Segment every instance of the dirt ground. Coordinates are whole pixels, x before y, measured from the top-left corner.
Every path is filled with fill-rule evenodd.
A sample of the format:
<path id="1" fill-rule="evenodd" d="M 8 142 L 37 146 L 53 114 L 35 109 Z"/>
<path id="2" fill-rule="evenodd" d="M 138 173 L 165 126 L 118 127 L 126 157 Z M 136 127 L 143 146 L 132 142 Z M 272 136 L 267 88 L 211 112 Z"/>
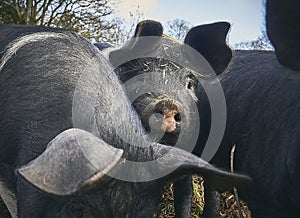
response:
<path id="1" fill-rule="evenodd" d="M 201 177 L 195 176 L 193 178 L 194 197 L 193 195 L 192 213 L 191 216 L 193 218 L 201 218 L 204 206 L 204 198 L 203 181 Z M 233 193 L 222 193 L 222 196 L 220 204 L 221 211 L 220 212 L 220 218 L 240 218 L 238 206 L 237 202 L 234 197 Z M 173 184 L 169 184 L 165 187 L 165 191 L 162 197 L 160 205 L 160 214 L 156 215 L 155 218 L 174 218 L 173 191 Z M 246 203 L 242 200 L 240 201 L 243 217 L 246 218 L 251 218 L 251 213 Z"/>

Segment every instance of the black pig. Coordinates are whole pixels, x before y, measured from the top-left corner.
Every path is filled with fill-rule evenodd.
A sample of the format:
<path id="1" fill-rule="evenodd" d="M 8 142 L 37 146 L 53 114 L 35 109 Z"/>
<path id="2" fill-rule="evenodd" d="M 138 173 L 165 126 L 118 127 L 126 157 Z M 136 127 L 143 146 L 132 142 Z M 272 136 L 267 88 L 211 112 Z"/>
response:
<path id="1" fill-rule="evenodd" d="M 147 20 L 141 22 L 137 25 L 134 37 L 126 44 L 120 48 L 110 48 L 105 51 L 112 64 L 116 67 L 115 71 L 123 83 L 128 94 L 136 96 L 132 98 L 132 104 L 140 117 L 143 125 L 149 136 L 160 143 L 173 146 L 184 144 L 183 149 L 192 151 L 197 141 L 199 125 L 198 112 L 197 105 L 199 100 L 200 80 L 207 77 L 211 79 L 214 78 L 225 69 L 231 57 L 231 51 L 226 43 L 226 35 L 230 26 L 227 22 L 222 22 L 195 27 L 187 36 L 186 40 L 186 44 L 181 43 L 170 37 L 164 34 L 161 24 L 155 21 Z M 177 181 L 174 185 L 175 189 L 174 193 L 175 197 L 175 211 L 176 217 L 185 217 L 190 213 L 192 192 L 191 175 Z M 216 204 L 210 206 L 208 201 L 206 205 L 212 211 L 218 215 L 219 208 Z M 212 212 L 205 212 L 209 218 Z M 206 58 L 199 56 L 198 51 Z M 102 44 L 96 44 L 97 48 Z M 198 43 L 203 41 L 203 45 Z M 98 49 L 103 50 L 102 46 Z M 182 135 L 186 136 L 180 139 Z"/>
<path id="2" fill-rule="evenodd" d="M 222 168 L 229 168 L 230 150 L 233 144 L 237 145 L 235 156 L 235 168 L 238 172 L 248 174 L 254 178 L 252 184 L 240 190 L 242 198 L 248 203 L 254 217 L 296 217 L 300 199 L 300 177 L 297 169 L 300 165 L 299 151 L 298 147 L 300 134 L 299 129 L 300 105 L 298 99 L 300 95 L 300 80 L 299 71 L 292 70 L 297 67 L 299 55 L 292 55 L 294 58 L 288 58 L 291 52 L 297 54 L 298 41 L 295 36 L 298 31 L 283 25 L 277 28 L 275 24 L 270 31 L 273 35 L 273 41 L 277 43 L 276 55 L 273 51 L 232 51 L 226 46 L 225 39 L 230 24 L 219 23 L 195 27 L 189 31 L 184 42 L 200 52 L 212 66 L 219 78 L 201 76 L 193 70 L 179 67 L 168 61 L 162 63 L 159 56 L 155 59 L 143 58 L 127 62 L 116 69 L 122 81 L 126 83 L 128 79 L 149 71 L 159 71 L 163 77 L 164 66 L 168 66 L 169 74 L 189 90 L 192 96 L 196 96 L 196 102 L 201 122 L 201 126 L 193 153 L 201 156 L 212 128 L 211 103 L 208 99 L 207 90 L 215 91 L 221 83 L 225 96 L 227 117 L 225 133 L 219 148 L 211 162 Z M 193 122 L 193 119 L 176 120 L 175 115 L 187 116 L 191 113 L 189 109 L 194 102 L 182 100 L 177 102 L 178 96 L 165 91 L 159 94 L 147 93 L 139 97 L 133 104 L 140 116 L 146 129 L 152 131 L 150 123 L 153 119 L 151 113 L 160 114 L 161 123 L 157 126 L 163 129 L 166 115 L 158 103 L 160 98 L 172 103 L 166 112 L 173 111 L 174 121 L 179 128 L 174 128 L 173 135 L 167 132 L 160 138 L 162 143 L 174 145 L 181 131 Z M 111 52 L 110 58 L 112 62 L 119 58 L 118 52 L 128 54 L 139 45 L 139 36 L 152 36 L 167 37 L 162 34 L 161 27 L 154 22 L 147 21 L 137 26 L 134 43 L 129 43 L 123 49 Z M 182 188 L 188 184 L 187 180 L 175 186 L 175 194 L 180 193 L 175 200 L 177 214 L 186 214 L 190 190 Z M 219 212 L 216 206 L 219 194 L 214 191 L 212 187 L 205 185 L 205 217 L 217 216 Z M 143 43 L 143 47 L 149 54 L 156 52 L 162 44 L 158 41 L 148 46 Z M 292 41 L 284 40 L 280 41 L 280 36 L 275 33 L 282 28 L 287 28 Z M 278 18 L 274 14 L 269 15 L 269 25 Z M 135 84 L 130 87 L 126 85 L 128 91 L 138 90 Z M 280 50 L 280 46 L 286 46 L 292 42 L 295 46 L 289 46 L 288 49 Z M 270 13 L 272 2 L 276 6 L 275 1 L 268 3 L 267 13 Z M 187 57 L 192 66 L 197 60 Z M 222 131 L 222 126 L 214 126 L 216 130 Z M 147 85 L 147 81 L 139 81 L 143 86 Z M 288 14 L 287 17 L 294 17 L 298 14 Z M 181 186 L 180 191 L 176 191 L 177 186 Z M 193 76 L 197 80 L 190 80 Z M 174 55 L 179 55 L 177 50 Z M 199 72 L 205 71 L 200 68 Z M 221 101 L 223 96 L 219 96 Z"/>
<path id="3" fill-rule="evenodd" d="M 300 165 L 299 150 L 300 131 L 299 130 L 300 104 L 298 100 L 300 96 L 300 80 L 299 71 L 293 70 L 296 66 L 295 60 L 300 56 L 296 56 L 288 61 L 283 59 L 290 55 L 279 50 L 276 53 L 272 51 L 235 51 L 232 59 L 228 67 L 219 77 L 225 96 L 227 108 L 227 120 L 225 133 L 220 147 L 211 162 L 222 168 L 228 167 L 231 145 L 236 144 L 235 159 L 235 171 L 249 175 L 254 179 L 251 184 L 240 190 L 241 197 L 246 200 L 254 217 L 297 217 L 300 198 L 300 175 L 298 169 Z M 199 139 L 194 154 L 201 154 L 210 130 L 211 122 L 211 112 L 208 99 L 203 90 L 198 106 L 203 127 L 199 135 Z M 211 89 L 215 88 L 215 82 L 208 82 L 207 86 Z M 283 45 L 288 42 L 282 41 Z M 289 65 L 292 69 L 285 67 Z"/>
<path id="4" fill-rule="evenodd" d="M 178 176 L 196 173 L 202 174 L 213 186 L 221 190 L 249 181 L 248 177 L 218 170 L 199 158 L 180 149 L 152 142 L 146 135 L 117 77 L 98 49 L 77 34 L 63 30 L 43 27 L 23 26 L 0 24 L 0 121 L 0 194 L 13 217 L 27 218 L 62 217 L 149 217 L 155 213 L 165 181 L 175 180 Z"/>
<path id="5" fill-rule="evenodd" d="M 236 51 L 230 66 L 220 77 L 220 82 L 223 88 L 227 104 L 227 122 L 222 144 L 211 162 L 222 168 L 228 167 L 231 146 L 236 143 L 235 160 L 235 170 L 249 175 L 254 178 L 252 184 L 241 190 L 241 197 L 248 203 L 254 217 L 297 217 L 300 195 L 299 183 L 300 177 L 298 168 L 300 164 L 299 151 L 298 147 L 300 136 L 299 130 L 300 126 L 299 118 L 300 104 L 298 100 L 300 96 L 300 81 L 299 72 L 286 68 L 279 63 L 273 51 Z M 202 128 L 201 139 L 198 143 L 196 153 L 200 153 L 209 132 L 210 120 L 210 114 L 209 103 L 204 95 L 199 108 L 202 123 L 207 126 Z"/>
<path id="6" fill-rule="evenodd" d="M 298 1 L 293 1 L 271 0 L 266 3 L 266 19 L 268 35 L 275 48 L 275 52 L 271 51 L 235 51 L 231 62 L 228 67 L 219 77 L 225 95 L 227 106 L 227 121 L 225 133 L 222 143 L 212 162 L 220 167 L 228 167 L 230 149 L 232 144 L 236 144 L 235 161 L 235 170 L 245 173 L 253 177 L 253 183 L 240 190 L 241 196 L 249 205 L 253 217 L 297 217 L 300 199 L 300 174 L 298 169 L 300 165 L 299 147 L 300 135 L 299 127 L 300 109 L 299 99 L 300 95 L 299 57 L 299 28 L 297 28 L 297 19 L 300 15 L 297 9 Z M 208 98 L 204 94 L 199 108 L 202 124 L 206 125 L 200 135 L 196 153 L 200 153 L 205 143 L 205 139 L 209 132 L 210 122 L 210 112 Z M 208 85 L 214 90 L 214 82 Z"/>

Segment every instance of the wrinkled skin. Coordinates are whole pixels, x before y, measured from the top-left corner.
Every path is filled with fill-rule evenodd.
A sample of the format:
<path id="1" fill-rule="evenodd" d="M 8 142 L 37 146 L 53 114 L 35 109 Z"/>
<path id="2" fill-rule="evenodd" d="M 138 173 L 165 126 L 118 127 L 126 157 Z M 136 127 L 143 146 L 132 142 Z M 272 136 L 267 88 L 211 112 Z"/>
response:
<path id="1" fill-rule="evenodd" d="M 180 134 L 188 134 L 189 136 L 198 134 L 196 124 L 200 122 L 194 114 L 198 114 L 197 110 L 198 98 L 202 90 L 199 80 L 206 76 L 210 77 L 214 77 L 224 70 L 231 58 L 231 51 L 226 43 L 226 35 L 229 29 L 229 23 L 223 22 L 198 26 L 189 31 L 185 39 L 185 47 L 172 38 L 163 34 L 160 23 L 149 20 L 140 22 L 137 26 L 134 37 L 126 44 L 120 48 L 106 50 L 111 63 L 116 67 L 115 71 L 123 83 L 128 94 L 135 93 L 139 96 L 131 103 L 137 112 L 148 135 L 154 140 L 167 145 L 178 146 L 178 142 Z M 192 187 L 191 176 L 186 176 L 177 181 L 174 185 L 175 205 L 175 217 L 189 217 L 190 213 L 192 193 Z M 191 46 L 194 50 L 204 56 L 214 71 L 207 71 L 205 67 L 195 63 L 195 57 L 187 50 L 186 46 Z M 218 216 L 219 212 L 219 204 L 215 201 L 207 201 L 207 207 L 209 211 L 205 211 L 206 217 Z M 131 53 L 141 53 L 141 49 L 149 57 L 126 60 Z M 146 87 L 150 82 L 152 91 L 146 93 L 138 92 L 142 87 Z M 131 80 L 140 76 L 145 76 L 150 74 L 154 75 L 137 81 L 130 84 Z M 157 36 L 157 41 L 143 42 L 143 37 L 152 37 Z M 172 59 L 181 61 L 184 60 L 189 66 L 182 66 Z M 106 49 L 99 43 L 95 45 L 101 50 Z M 119 65 L 121 58 L 125 59 L 124 64 Z M 178 92 L 175 92 L 180 89 L 178 85 L 184 88 Z M 208 183 L 206 189 L 212 189 Z M 184 91 L 189 97 L 182 95 Z M 182 129 L 189 132 L 182 133 Z M 159 38 L 166 41 L 160 42 Z M 211 46 L 216 49 L 210 50 Z M 183 146 L 183 149 L 190 149 Z M 176 57 L 181 57 L 181 59 L 176 59 Z M 184 140 L 183 144 L 188 142 Z"/>
<path id="2" fill-rule="evenodd" d="M 156 211 L 163 186 L 169 181 L 174 181 L 182 175 L 201 174 L 211 185 L 219 190 L 224 190 L 249 181 L 249 177 L 225 172 L 217 169 L 195 156 L 182 150 L 152 142 L 147 136 L 118 79 L 100 52 L 86 40 L 74 33 L 63 30 L 43 27 L 21 26 L 0 24 L 0 48 L 1 52 L 0 75 L 0 179 L 0 194 L 12 216 L 21 218 L 64 217 L 151 217 Z M 169 172 L 168 169 L 175 169 L 163 177 L 143 182 L 122 181 L 106 175 L 109 171 L 117 175 L 124 173 L 136 179 L 150 178 L 158 172 Z M 155 170 L 144 167 L 133 169 L 123 169 L 129 161 L 140 162 L 148 162 L 155 160 L 156 165 Z M 136 146 L 124 141 L 124 136 L 141 146 Z M 85 109 L 90 107 L 94 111 L 85 111 Z M 90 97 L 94 97 L 91 103 Z"/>

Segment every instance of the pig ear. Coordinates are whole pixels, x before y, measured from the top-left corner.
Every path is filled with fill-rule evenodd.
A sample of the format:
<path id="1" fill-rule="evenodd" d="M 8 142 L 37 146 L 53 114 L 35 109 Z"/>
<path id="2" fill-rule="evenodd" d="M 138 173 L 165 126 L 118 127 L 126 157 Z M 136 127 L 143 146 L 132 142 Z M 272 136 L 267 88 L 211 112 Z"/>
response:
<path id="1" fill-rule="evenodd" d="M 163 32 L 163 28 L 161 24 L 161 23 L 151 20 L 146 20 L 138 23 L 136 28 L 134 36 L 135 38 L 145 36 L 162 36 Z"/>
<path id="2" fill-rule="evenodd" d="M 175 179 L 182 175 L 187 175 L 196 174 L 200 175 L 204 178 L 208 185 L 212 187 L 216 190 L 222 192 L 228 190 L 232 190 L 233 187 L 242 185 L 250 182 L 251 178 L 245 175 L 240 174 L 232 173 L 218 169 L 202 159 L 192 154 L 180 149 L 174 147 L 159 145 L 156 150 L 158 156 L 160 156 L 157 160 L 159 164 L 161 170 L 166 171 L 173 171 L 169 175 L 169 179 Z"/>
<path id="3" fill-rule="evenodd" d="M 267 34 L 275 49 L 276 56 L 281 64 L 294 70 L 300 71 L 300 57 L 299 53 L 300 47 L 300 36 L 299 21 L 300 17 L 299 6 L 299 0 L 295 6 L 296 1 L 292 2 L 286 3 L 286 1 L 274 1 L 270 0 L 266 2 L 266 18 Z"/>
<path id="4" fill-rule="evenodd" d="M 134 37 L 129 40 L 124 46 L 119 49 L 114 50 L 110 52 L 109 57 L 110 61 L 114 67 L 118 67 L 120 64 L 125 63 L 132 60 L 134 57 L 138 58 L 146 54 L 154 51 L 157 44 L 159 40 L 163 34 L 163 28 L 161 23 L 151 20 L 146 20 L 138 23 L 135 32 Z"/>
<path id="5" fill-rule="evenodd" d="M 230 24 L 226 22 L 218 22 L 215 23 L 197 26 L 193 28 L 188 32 L 184 41 L 185 43 L 193 48 L 201 54 L 210 64 L 214 70 L 217 75 L 218 75 L 224 71 L 228 65 L 232 57 L 232 51 L 228 46 L 226 42 L 226 37 L 228 32 L 230 28 Z"/>
<path id="6" fill-rule="evenodd" d="M 94 185 L 109 171 L 116 165 L 121 158 L 123 151 L 115 148 L 109 145 L 102 140 L 88 132 L 78 129 L 70 129 L 61 133 L 50 142 L 46 150 L 39 156 L 28 164 L 18 169 L 18 173 L 30 183 L 45 192 L 57 195 L 69 195 L 90 187 Z"/>

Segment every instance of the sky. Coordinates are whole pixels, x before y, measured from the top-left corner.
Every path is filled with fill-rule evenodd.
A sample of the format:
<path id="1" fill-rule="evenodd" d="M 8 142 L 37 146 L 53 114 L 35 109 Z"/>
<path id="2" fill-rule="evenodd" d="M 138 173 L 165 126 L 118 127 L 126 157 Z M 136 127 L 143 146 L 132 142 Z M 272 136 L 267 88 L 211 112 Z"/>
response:
<path id="1" fill-rule="evenodd" d="M 143 13 L 143 18 L 155 20 L 161 22 L 166 30 L 167 21 L 173 20 L 177 18 L 185 20 L 189 22 L 194 26 L 221 21 L 226 21 L 230 23 L 231 27 L 229 35 L 227 39 L 229 44 L 233 44 L 256 39 L 260 34 L 264 26 L 264 0 L 118 0 L 120 1 L 117 5 L 117 14 L 130 22 L 130 12 L 134 14 L 137 8 L 139 7 L 140 12 Z"/>

